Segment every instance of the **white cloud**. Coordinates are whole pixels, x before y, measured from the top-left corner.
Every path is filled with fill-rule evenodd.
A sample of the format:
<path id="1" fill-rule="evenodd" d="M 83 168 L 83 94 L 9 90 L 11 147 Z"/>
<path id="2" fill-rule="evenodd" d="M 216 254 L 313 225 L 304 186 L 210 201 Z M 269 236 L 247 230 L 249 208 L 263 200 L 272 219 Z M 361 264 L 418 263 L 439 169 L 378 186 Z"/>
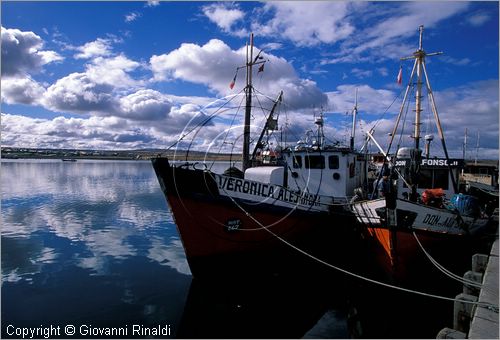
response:
<path id="1" fill-rule="evenodd" d="M 120 116 L 138 120 L 157 120 L 166 118 L 170 112 L 173 104 L 167 97 L 156 91 L 152 90 L 141 90 L 124 97 L 120 98 Z"/>
<path id="2" fill-rule="evenodd" d="M 236 68 L 240 66 L 245 59 L 245 48 L 234 51 L 220 40 L 214 39 L 202 46 L 191 44 L 182 44 L 180 48 L 169 53 L 158 56 L 154 55 L 150 60 L 151 68 L 157 81 L 177 79 L 205 85 L 221 95 L 226 95 L 235 92 L 230 90 L 229 84 L 233 78 Z M 309 107 L 313 105 L 320 106 L 326 103 L 327 98 L 317 87 L 314 81 L 307 79 L 300 79 L 293 68 L 285 59 L 269 54 L 263 53 L 264 60 L 268 60 L 265 65 L 265 70 L 261 73 L 255 73 L 254 84 L 258 84 L 260 91 L 274 97 L 282 90 L 290 100 L 289 104 L 293 107 Z M 235 89 L 243 89 L 245 78 L 244 71 L 240 70 L 237 79 Z M 259 52 L 255 47 L 254 56 Z"/>
<path id="3" fill-rule="evenodd" d="M 106 115 L 121 114 L 118 96 L 116 91 L 120 89 L 133 89 L 141 83 L 130 77 L 128 73 L 136 69 L 140 64 L 127 58 L 123 55 L 119 55 L 111 58 L 96 57 L 90 64 L 87 64 L 85 72 L 73 73 L 58 80 L 47 89 L 41 102 L 46 108 L 59 112 L 84 113 L 100 113 Z"/>
<path id="4" fill-rule="evenodd" d="M 75 59 L 85 59 L 92 58 L 100 56 L 108 56 L 111 52 L 111 40 L 99 38 L 94 41 L 90 42 L 76 48 L 80 53 L 75 54 Z"/>
<path id="5" fill-rule="evenodd" d="M 142 14 L 137 12 L 132 12 L 126 15 L 125 16 L 125 22 L 129 23 L 134 21 L 142 16 Z"/>
<path id="6" fill-rule="evenodd" d="M 473 26 L 477 27 L 482 25 L 488 21 L 489 21 L 491 17 L 490 16 L 488 13 L 479 12 L 471 15 L 467 18 L 467 22 L 471 24 Z"/>
<path id="7" fill-rule="evenodd" d="M 368 23 L 366 28 L 358 31 L 342 42 L 339 51 L 332 54 L 332 58 L 325 58 L 321 64 L 331 64 L 347 62 L 377 62 L 388 59 L 399 59 L 405 53 L 410 53 L 418 47 L 418 27 L 423 24 L 425 28 L 432 28 L 440 22 L 466 10 L 470 4 L 466 2 L 404 2 L 399 5 L 392 6 L 389 11 L 385 6 L 380 10 L 376 3 L 360 8 L 356 15 L 361 16 L 365 14 L 375 17 L 376 21 Z M 410 45 L 406 42 L 411 37 Z M 380 15 L 377 11 L 381 11 Z"/>
<path id="8" fill-rule="evenodd" d="M 20 76 L 24 76 L 31 73 L 40 71 L 43 65 L 63 60 L 63 57 L 53 51 L 42 50 L 44 42 L 39 36 L 32 32 L 28 31 L 23 31 L 16 29 L 8 29 L 1 26 L 1 63 L 2 77 Z"/>
<path id="9" fill-rule="evenodd" d="M 73 73 L 58 80 L 53 85 L 49 86 L 43 97 L 42 102 L 45 108 L 58 112 L 89 113 L 93 111 L 104 112 L 112 111 L 116 101 L 112 93 L 113 85 L 105 84 L 99 84 L 95 82 L 85 73 Z"/>
<path id="10" fill-rule="evenodd" d="M 8 104 L 38 104 L 40 99 L 43 95 L 45 91 L 45 88 L 37 82 L 27 76 L 22 78 L 8 78 L 2 79 L 1 93 L 2 101 Z"/>
<path id="11" fill-rule="evenodd" d="M 247 33 L 243 30 L 234 30 L 233 27 L 237 22 L 244 19 L 245 13 L 233 4 L 223 3 L 218 3 L 209 5 L 203 7 L 202 10 L 205 16 L 223 30 L 224 32 L 233 34 L 239 36 L 245 36 Z"/>
<path id="12" fill-rule="evenodd" d="M 147 0 L 146 7 L 155 7 L 159 5 L 160 5 L 160 1 L 158 0 Z"/>
<path id="13" fill-rule="evenodd" d="M 368 78 L 368 77 L 372 77 L 373 73 L 373 71 L 371 70 L 364 70 L 357 68 L 353 68 L 351 71 L 352 74 L 359 79 Z"/>
<path id="14" fill-rule="evenodd" d="M 263 10 L 267 13 L 273 13 L 273 18 L 266 22 L 252 22 L 252 29 L 257 35 L 274 36 L 278 35 L 290 40 L 300 46 L 311 46 L 323 43 L 332 44 L 346 38 L 354 32 L 354 28 L 347 18 L 351 10 L 352 5 L 346 2 L 310 1 L 305 2 L 283 1 L 277 1 L 275 2 L 266 2 Z"/>
<path id="15" fill-rule="evenodd" d="M 361 114 L 376 115 L 382 114 L 391 104 L 397 95 L 393 92 L 385 89 L 377 89 L 373 88 L 368 85 L 350 85 L 346 84 L 337 87 L 336 91 L 332 91 L 327 93 L 331 107 L 336 112 L 345 112 L 349 111 L 353 108 L 356 88 L 358 92 L 358 108 Z M 398 108 L 395 108 L 392 112 L 396 111 Z"/>
<path id="16" fill-rule="evenodd" d="M 441 59 L 444 62 L 452 64 L 458 66 L 462 66 L 469 65 L 471 62 L 472 61 L 468 58 L 464 58 L 458 59 L 448 56 L 442 56 Z"/>
<path id="17" fill-rule="evenodd" d="M 99 57 L 95 58 L 92 63 L 87 65 L 86 70 L 86 74 L 91 80 L 97 84 L 104 84 L 112 86 L 115 88 L 127 88 L 136 86 L 140 84 L 140 82 L 133 79 L 128 73 L 134 70 L 141 65 L 137 62 L 129 59 L 122 54 L 117 56 L 109 58 Z"/>

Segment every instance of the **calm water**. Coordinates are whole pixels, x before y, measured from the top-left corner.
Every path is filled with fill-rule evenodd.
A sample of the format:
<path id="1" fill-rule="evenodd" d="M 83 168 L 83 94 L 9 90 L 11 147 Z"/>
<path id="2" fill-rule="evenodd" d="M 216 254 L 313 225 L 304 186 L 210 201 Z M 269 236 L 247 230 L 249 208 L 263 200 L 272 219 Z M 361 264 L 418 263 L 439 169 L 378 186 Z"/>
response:
<path id="1" fill-rule="evenodd" d="M 169 324 L 174 335 L 189 291 L 191 276 L 175 226 L 149 162 L 78 161 L 74 162 L 25 160 L 1 162 L 2 218 L 2 333 L 5 337 L 6 326 L 11 324 L 17 327 L 49 325 L 83 324 L 97 326 L 122 326 L 135 323 L 146 325 Z"/>
<path id="2" fill-rule="evenodd" d="M 168 326 L 170 334 L 164 337 L 201 338 L 301 338 L 326 312 L 330 330 L 326 337 L 345 338 L 354 335 L 369 337 L 423 338 L 434 337 L 441 328 L 450 325 L 454 306 L 377 287 L 326 268 L 308 259 L 289 258 L 293 270 L 264 277 L 199 281 L 192 278 L 176 228 L 150 162 L 134 161 L 92 161 L 62 162 L 58 160 L 1 160 L 1 197 L 2 230 L 1 238 L 2 292 L 2 337 L 10 337 L 8 332 L 25 327 L 60 327 L 60 336 L 66 338 L 64 327 L 72 324 L 76 330 L 74 338 L 90 337 L 79 333 L 81 327 L 97 330 L 107 327 L 126 328 L 131 338 L 133 324 L 148 328 Z M 359 245 L 344 242 L 346 248 L 326 248 L 342 268 L 351 261 L 362 274 L 364 269 L 355 262 L 368 263 Z M 450 297 L 459 294 L 461 287 L 452 283 L 448 287 Z M 222 171 L 227 165 L 222 163 L 216 171 Z M 355 333 L 360 324 L 363 333 Z M 95 332 L 96 338 L 108 338 Z"/>
<path id="3" fill-rule="evenodd" d="M 317 285 L 301 275 L 229 282 L 193 282 L 176 228 L 150 162 L 104 161 L 80 160 L 76 162 L 63 162 L 59 160 L 8 160 L 1 163 L 2 219 L 1 249 L 2 279 L 2 335 L 7 338 L 16 328 L 60 326 L 62 337 L 65 325 L 74 325 L 78 336 L 79 328 L 126 327 L 130 337 L 132 324 L 147 327 L 169 325 L 170 337 L 301 337 L 321 316 L 326 309 L 323 296 Z M 338 337 L 346 337 L 345 312 L 341 308 L 335 312 L 339 320 Z"/>

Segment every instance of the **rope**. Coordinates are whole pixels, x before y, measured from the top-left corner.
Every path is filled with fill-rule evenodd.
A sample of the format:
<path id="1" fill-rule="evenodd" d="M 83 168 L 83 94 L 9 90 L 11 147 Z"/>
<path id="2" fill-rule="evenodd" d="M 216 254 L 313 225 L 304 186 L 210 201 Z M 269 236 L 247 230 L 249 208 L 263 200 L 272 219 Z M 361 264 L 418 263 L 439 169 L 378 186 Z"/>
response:
<path id="1" fill-rule="evenodd" d="M 233 203 L 253 221 L 280 241 L 298 252 L 326 266 L 356 278 L 375 284 L 385 287 L 410 293 L 443 300 L 457 302 L 466 303 L 487 308 L 498 313 L 498 306 L 489 303 L 481 302 L 477 302 L 457 299 L 423 292 L 393 285 L 366 277 L 349 271 L 329 263 L 297 247 L 284 239 L 263 225 L 242 207 L 230 196 L 229 197 L 233 202 Z"/>
<path id="2" fill-rule="evenodd" d="M 480 283 L 474 282 L 475 281 L 468 280 L 453 273 L 444 267 L 435 260 L 424 248 L 417 236 L 415 232 L 416 231 L 412 231 L 413 235 L 421 249 L 429 260 L 431 261 L 431 263 L 435 265 L 437 269 L 438 269 L 446 275 L 453 279 L 458 281 L 466 285 L 468 285 L 473 286 L 478 288 L 482 288 L 484 286 Z"/>

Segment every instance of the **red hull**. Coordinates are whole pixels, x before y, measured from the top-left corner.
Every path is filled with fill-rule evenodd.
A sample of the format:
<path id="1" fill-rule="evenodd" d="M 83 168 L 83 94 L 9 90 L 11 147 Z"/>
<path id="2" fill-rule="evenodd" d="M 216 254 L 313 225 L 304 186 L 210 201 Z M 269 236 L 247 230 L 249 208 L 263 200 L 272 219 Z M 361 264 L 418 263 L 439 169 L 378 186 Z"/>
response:
<path id="1" fill-rule="evenodd" d="M 153 165 L 163 192 L 171 209 L 192 272 L 212 275 L 212 269 L 227 269 L 231 272 L 240 269 L 246 270 L 251 267 L 260 270 L 259 262 L 266 264 L 273 260 L 280 262 L 288 262 L 290 253 L 297 253 L 278 238 L 280 238 L 296 246 L 307 249 L 309 245 L 314 245 L 314 249 L 319 248 L 319 242 L 328 241 L 328 248 L 332 248 L 331 237 L 324 237 L 333 231 L 330 226 L 331 216 L 329 212 L 309 211 L 275 205 L 271 199 L 267 202 L 254 202 L 222 195 L 212 175 L 205 171 L 180 167 L 171 167 L 165 158 L 153 159 Z M 339 227 L 334 229 L 336 234 L 342 230 L 342 221 L 337 217 Z"/>
<path id="2" fill-rule="evenodd" d="M 274 212 L 264 209 L 257 211 L 249 211 L 251 217 L 247 216 L 245 212 L 233 203 L 229 202 L 211 201 L 168 195 L 167 198 L 188 258 L 194 258 L 225 254 L 242 253 L 269 249 L 283 243 L 277 238 L 273 234 L 292 242 L 312 230 L 321 223 L 322 219 L 312 216 L 298 216 L 294 213 L 289 214 Z M 228 221 L 238 221 L 238 228 L 234 230 L 228 230 Z"/>

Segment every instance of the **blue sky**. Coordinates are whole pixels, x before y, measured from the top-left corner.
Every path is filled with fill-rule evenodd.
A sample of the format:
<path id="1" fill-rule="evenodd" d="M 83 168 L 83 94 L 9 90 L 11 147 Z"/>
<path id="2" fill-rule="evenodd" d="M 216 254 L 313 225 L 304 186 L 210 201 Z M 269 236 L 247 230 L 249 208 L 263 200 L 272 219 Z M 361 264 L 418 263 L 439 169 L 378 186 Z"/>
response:
<path id="1" fill-rule="evenodd" d="M 403 67 L 403 84 L 407 81 L 413 62 L 398 59 L 410 55 L 418 48 L 418 25 L 424 25 L 424 49 L 428 52 L 443 51 L 444 55 L 427 58 L 427 68 L 451 153 L 455 157 L 461 156 L 464 130 L 467 126 L 469 137 L 468 157 L 475 155 L 476 133 L 480 131 L 479 158 L 498 158 L 498 92 L 499 39 L 498 2 L 342 2 L 338 1 L 248 2 L 64 2 L 16 2 L 2 1 L 2 39 L 2 146 L 117 149 L 163 148 L 175 141 L 190 122 L 197 121 L 209 112 L 203 107 L 219 98 L 239 93 L 244 84 L 242 71 L 233 90 L 229 88 L 236 67 L 244 63 L 244 47 L 250 32 L 255 34 L 256 51 L 263 48 L 266 61 L 265 71 L 255 75 L 254 85 L 265 95 L 274 98 L 282 89 L 287 107 L 285 120 L 297 132 L 311 128 L 313 115 L 324 109 L 329 139 L 346 141 L 351 117 L 345 114 L 353 107 L 355 87 L 359 97 L 359 124 L 356 145 L 363 144 L 363 133 L 376 123 L 376 137 L 384 144 L 399 108 L 401 93 L 405 87 L 395 84 L 399 66 Z M 213 145 L 233 119 L 228 115 L 212 122 L 197 137 L 196 147 L 203 149 Z M 422 132 L 437 134 L 432 123 L 425 121 L 431 114 L 428 103 L 424 102 Z M 409 130 L 403 134 L 403 142 L 411 143 Z M 259 125 L 258 116 L 252 124 Z"/>

